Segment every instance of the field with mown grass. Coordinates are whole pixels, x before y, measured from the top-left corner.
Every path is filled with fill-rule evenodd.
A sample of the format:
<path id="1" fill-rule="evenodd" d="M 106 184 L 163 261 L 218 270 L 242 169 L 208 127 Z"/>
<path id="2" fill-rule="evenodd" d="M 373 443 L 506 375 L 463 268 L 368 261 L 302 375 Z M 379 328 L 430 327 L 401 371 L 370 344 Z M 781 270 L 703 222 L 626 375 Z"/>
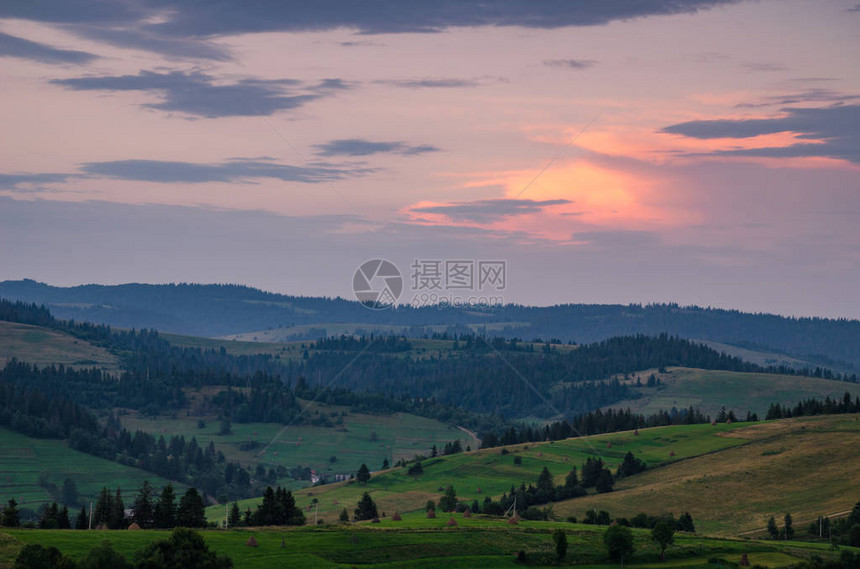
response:
<path id="1" fill-rule="evenodd" d="M 145 479 L 158 488 L 169 482 L 149 472 L 93 456 L 67 447 L 64 441 L 32 438 L 0 427 L 0 498 L 3 503 L 13 498 L 23 507 L 35 510 L 40 504 L 53 500 L 48 490 L 39 484 L 41 475 L 47 482 L 62 488 L 65 477 L 71 478 L 75 481 L 81 497 L 87 501 L 104 486 L 112 488 L 120 487 L 129 503 L 133 494 Z M 184 485 L 173 483 L 176 488 L 184 490 Z"/>
<path id="2" fill-rule="evenodd" d="M 448 526 L 449 515 L 431 521 L 420 515 L 407 515 L 399 523 L 386 518 L 378 524 L 365 523 L 349 525 L 281 529 L 263 528 L 223 531 L 210 530 L 203 533 L 209 547 L 219 553 L 229 555 L 237 568 L 260 569 L 281 566 L 304 568 L 358 566 L 380 568 L 421 567 L 515 567 L 515 554 L 522 549 L 535 566 L 555 566 L 552 532 L 562 528 L 567 534 L 569 546 L 564 564 L 591 567 L 617 566 L 608 560 L 602 540 L 605 527 L 555 522 L 521 522 L 514 527 L 503 520 L 457 514 L 455 527 Z M 650 539 L 647 530 L 633 530 L 635 554 L 624 561 L 626 567 L 674 567 L 678 568 L 717 567 L 707 561 L 717 558 L 737 564 L 745 552 L 751 563 L 775 568 L 788 567 L 814 555 L 832 559 L 839 553 L 819 544 L 769 542 L 721 539 L 678 533 L 674 545 L 668 548 L 666 561 L 659 561 L 659 549 Z M 0 533 L 0 569 L 10 567 L 13 557 L 24 544 L 37 543 L 55 546 L 62 552 L 78 559 L 105 539 L 128 558 L 151 542 L 168 537 L 168 531 L 144 530 L 134 531 L 8 530 Z M 257 542 L 257 548 L 245 545 L 252 535 Z"/>

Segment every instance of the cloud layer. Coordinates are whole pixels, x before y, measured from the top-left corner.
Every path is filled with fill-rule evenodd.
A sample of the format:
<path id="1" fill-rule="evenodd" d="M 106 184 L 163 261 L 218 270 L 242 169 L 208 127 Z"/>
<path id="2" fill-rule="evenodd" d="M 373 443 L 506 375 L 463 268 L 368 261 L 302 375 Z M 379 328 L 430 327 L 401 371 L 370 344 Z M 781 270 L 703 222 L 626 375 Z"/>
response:
<path id="1" fill-rule="evenodd" d="M 163 100 L 158 103 L 147 103 L 142 106 L 159 110 L 180 112 L 190 115 L 208 118 L 232 116 L 267 116 L 281 110 L 293 109 L 347 87 L 342 81 L 329 79 L 314 85 L 309 85 L 294 79 L 267 80 L 245 79 L 229 84 L 218 83 L 215 77 L 199 72 L 176 71 L 163 73 L 143 70 L 138 75 L 80 77 L 53 80 L 52 83 L 75 90 L 118 91 L 138 91 L 156 94 Z"/>
<path id="2" fill-rule="evenodd" d="M 840 159 L 860 164 L 860 105 L 842 105 L 823 108 L 786 108 L 782 116 L 764 119 L 733 120 L 729 119 L 690 121 L 665 127 L 662 132 L 700 139 L 736 138 L 741 139 L 770 134 L 789 132 L 795 133 L 798 139 L 811 141 L 793 144 L 786 146 L 715 151 L 706 154 L 720 156 L 784 157 L 822 157 Z"/>

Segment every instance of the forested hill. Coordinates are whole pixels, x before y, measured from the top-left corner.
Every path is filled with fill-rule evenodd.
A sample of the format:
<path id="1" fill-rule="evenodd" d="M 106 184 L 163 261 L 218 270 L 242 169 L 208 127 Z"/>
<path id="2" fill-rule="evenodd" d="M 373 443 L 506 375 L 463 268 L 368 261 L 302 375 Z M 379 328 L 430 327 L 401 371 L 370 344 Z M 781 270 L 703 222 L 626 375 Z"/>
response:
<path id="1" fill-rule="evenodd" d="M 177 284 L 161 285 L 133 284 L 111 286 L 89 285 L 65 288 L 25 280 L 0 282 L 0 297 L 47 305 L 57 317 L 100 323 L 127 328 L 155 328 L 165 332 L 214 337 L 284 328 L 297 339 L 312 339 L 338 333 L 343 324 L 408 328 L 408 336 L 422 335 L 424 326 L 449 327 L 461 331 L 466 327 L 488 326 L 489 334 L 529 339 L 537 337 L 584 343 L 621 335 L 666 333 L 692 339 L 708 340 L 786 353 L 830 367 L 853 371 L 860 369 L 860 321 L 816 318 L 789 318 L 773 315 L 667 304 L 651 305 L 595 305 L 573 304 L 538 307 L 513 305 L 491 308 L 403 308 L 382 311 L 368 310 L 359 303 L 340 298 L 302 297 L 269 293 L 245 286 Z"/>

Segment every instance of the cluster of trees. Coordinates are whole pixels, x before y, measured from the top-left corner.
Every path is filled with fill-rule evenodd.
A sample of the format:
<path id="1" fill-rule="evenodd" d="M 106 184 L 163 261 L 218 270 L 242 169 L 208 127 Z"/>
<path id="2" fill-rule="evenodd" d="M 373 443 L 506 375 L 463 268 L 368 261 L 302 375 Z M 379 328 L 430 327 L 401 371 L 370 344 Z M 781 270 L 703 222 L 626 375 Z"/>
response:
<path id="1" fill-rule="evenodd" d="M 278 486 L 274 489 L 268 485 L 263 495 L 263 499 L 254 512 L 249 507 L 242 517 L 237 501 L 232 504 L 228 514 L 227 521 L 228 528 L 241 525 L 250 526 L 300 526 L 306 523 L 304 513 L 297 506 L 292 492 Z"/>
<path id="2" fill-rule="evenodd" d="M 63 554 L 56 547 L 33 544 L 24 546 L 16 557 L 13 569 L 177 569 L 232 569 L 234 563 L 227 555 L 219 555 L 210 550 L 203 537 L 192 529 L 178 528 L 173 531 L 168 539 L 154 541 L 145 547 L 134 556 L 136 563 L 131 563 L 107 541 L 93 548 L 78 562 Z"/>
<path id="3" fill-rule="evenodd" d="M 769 420 L 805 416 L 827 414 L 837 414 L 860 413 L 860 395 L 853 400 L 847 391 L 841 399 L 832 399 L 828 396 L 823 400 L 812 398 L 799 402 L 793 407 L 783 406 L 778 403 L 772 404 L 769 408 L 765 418 Z"/>
<path id="4" fill-rule="evenodd" d="M 201 495 L 196 488 L 190 486 L 177 502 L 175 491 L 171 484 L 166 485 L 158 496 L 148 481 L 144 481 L 135 496 L 128 515 L 119 487 L 114 493 L 104 486 L 100 492 L 92 513 L 92 527 L 105 527 L 109 529 L 123 529 L 133 522 L 143 529 L 155 528 L 168 529 L 176 527 L 201 528 L 206 527 L 205 506 Z M 87 512 L 82 508 L 78 519 L 86 518 Z M 76 529 L 86 529 L 86 527 L 79 527 L 76 523 Z"/>
<path id="5" fill-rule="evenodd" d="M 666 522 L 677 531 L 691 533 L 695 533 L 695 525 L 692 517 L 687 511 L 677 518 L 671 513 L 655 516 L 644 513 L 640 513 L 630 518 L 622 517 L 613 518 L 607 510 L 589 510 L 581 521 L 583 524 L 608 526 L 614 524 L 628 527 L 648 529 L 652 529 L 662 522 Z M 566 519 L 573 524 L 579 521 L 574 517 L 570 517 Z"/>
<path id="6" fill-rule="evenodd" d="M 379 336 L 372 334 L 368 336 L 341 335 L 322 338 L 310 343 L 306 348 L 316 350 L 341 351 L 351 352 L 364 351 L 376 353 L 399 353 L 411 350 L 413 345 L 404 337 L 391 335 Z"/>
<path id="7" fill-rule="evenodd" d="M 431 447 L 430 456 L 432 458 L 442 455 L 442 456 L 455 454 L 463 452 L 462 442 L 458 439 L 458 440 L 446 442 L 441 451 L 438 450 L 435 444 Z M 466 448 L 467 452 L 472 449 Z"/>
<path id="8" fill-rule="evenodd" d="M 532 386 L 545 393 L 553 386 L 564 388 L 553 391 L 552 406 L 574 413 L 584 413 L 633 395 L 628 385 L 615 381 L 594 381 L 643 369 L 682 365 L 701 368 L 740 371 L 763 371 L 767 369 L 720 353 L 706 346 L 664 334 L 657 336 L 623 336 L 581 346 L 577 350 L 554 351 L 538 356 L 525 350 L 512 349 L 517 343 L 502 339 L 483 339 L 487 346 L 505 348 L 505 359 L 497 357 L 494 351 L 465 350 L 414 357 L 369 352 L 356 360 L 353 353 L 342 351 L 315 351 L 305 360 L 284 362 L 288 377 L 314 377 L 317 384 L 325 385 L 337 374 L 339 384 L 345 388 L 373 391 L 395 396 L 406 394 L 412 397 L 437 397 L 441 403 L 456 403 L 474 412 L 515 416 L 552 414 L 544 399 L 522 381 L 521 375 L 528 377 Z"/>

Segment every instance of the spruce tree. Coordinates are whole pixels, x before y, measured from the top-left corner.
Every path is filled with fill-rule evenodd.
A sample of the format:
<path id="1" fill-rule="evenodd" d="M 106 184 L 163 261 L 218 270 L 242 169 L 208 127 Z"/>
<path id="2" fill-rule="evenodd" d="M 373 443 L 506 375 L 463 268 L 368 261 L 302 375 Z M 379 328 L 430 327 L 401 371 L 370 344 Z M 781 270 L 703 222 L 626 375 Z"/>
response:
<path id="1" fill-rule="evenodd" d="M 155 527 L 163 529 L 171 529 L 176 526 L 176 506 L 174 490 L 172 484 L 168 483 L 163 489 L 161 495 L 153 507 L 153 518 Z"/>
<path id="2" fill-rule="evenodd" d="M 205 510 L 203 499 L 195 487 L 190 487 L 180 499 L 177 515 L 177 525 L 187 528 L 198 528 L 205 527 L 206 523 Z"/>
<path id="3" fill-rule="evenodd" d="M 75 525 L 75 530 L 84 530 L 88 529 L 89 525 L 88 513 L 85 506 L 82 506 L 81 509 L 76 518 Z"/>

